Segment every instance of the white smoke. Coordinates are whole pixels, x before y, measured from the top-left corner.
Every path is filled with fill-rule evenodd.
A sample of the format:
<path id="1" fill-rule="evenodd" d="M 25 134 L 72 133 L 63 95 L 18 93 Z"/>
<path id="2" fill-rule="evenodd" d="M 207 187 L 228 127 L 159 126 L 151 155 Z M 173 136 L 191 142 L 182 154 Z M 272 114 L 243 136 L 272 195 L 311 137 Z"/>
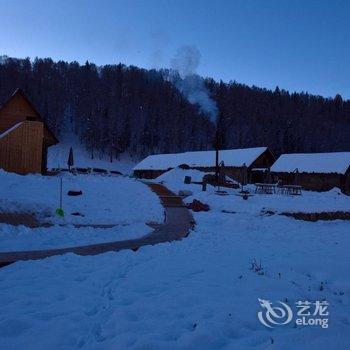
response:
<path id="1" fill-rule="evenodd" d="M 217 118 L 218 109 L 215 101 L 211 98 L 208 90 L 205 85 L 203 78 L 196 73 L 200 62 L 201 55 L 198 49 L 193 46 L 183 46 L 177 50 L 177 53 L 171 61 L 171 67 L 173 70 L 171 76 L 172 81 L 177 88 L 190 103 L 199 105 L 202 112 L 209 115 L 212 121 L 215 123 Z"/>
<path id="2" fill-rule="evenodd" d="M 175 55 L 171 61 L 171 67 L 179 73 L 182 78 L 195 74 L 200 63 L 201 55 L 198 49 L 194 46 L 181 46 L 177 51 Z"/>

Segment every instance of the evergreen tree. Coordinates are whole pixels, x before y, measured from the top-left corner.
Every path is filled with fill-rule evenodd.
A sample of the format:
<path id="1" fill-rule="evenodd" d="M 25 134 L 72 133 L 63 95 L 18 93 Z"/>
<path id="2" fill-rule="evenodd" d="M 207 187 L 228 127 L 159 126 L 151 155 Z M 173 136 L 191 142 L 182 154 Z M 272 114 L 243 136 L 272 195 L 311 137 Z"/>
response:
<path id="1" fill-rule="evenodd" d="M 43 59 L 37 58 L 32 62 L 28 59 L 2 58 L 0 62 L 0 102 L 4 101 L 19 87 L 27 93 L 50 127 L 58 136 L 69 125 L 93 156 L 108 156 L 111 161 L 121 153 L 128 152 L 137 158 L 143 157 L 149 154 L 213 149 L 215 125 L 197 106 L 190 104 L 169 80 L 169 71 L 147 70 L 121 64 L 98 67 L 87 61 L 83 66 L 76 62 L 67 63 L 63 61 L 55 62 L 49 58 Z M 350 150 L 350 101 L 336 95 L 334 99 L 310 95 L 306 93 L 290 93 L 278 87 L 274 91 L 233 83 L 216 82 L 208 77 L 205 81 L 206 88 L 217 104 L 224 148 L 235 148 L 261 146 L 267 146 L 277 155 L 287 152 L 308 152 L 341 151 Z"/>

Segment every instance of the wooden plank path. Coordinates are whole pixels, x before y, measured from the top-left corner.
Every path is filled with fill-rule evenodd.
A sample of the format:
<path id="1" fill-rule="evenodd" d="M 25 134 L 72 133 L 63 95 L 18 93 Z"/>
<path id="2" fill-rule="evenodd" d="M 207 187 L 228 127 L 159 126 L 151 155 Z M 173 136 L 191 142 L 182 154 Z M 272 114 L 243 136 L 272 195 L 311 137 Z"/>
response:
<path id="1" fill-rule="evenodd" d="M 136 250 L 143 246 L 150 245 L 177 240 L 180 240 L 188 235 L 190 230 L 194 224 L 193 216 L 183 203 L 181 197 L 177 196 L 161 184 L 146 183 L 160 198 L 165 210 L 165 219 L 164 223 L 159 225 L 150 233 L 143 237 L 135 239 L 114 242 L 110 242 L 90 245 L 46 250 L 22 251 L 6 252 L 0 253 L 0 267 L 5 266 L 11 263 L 22 260 L 32 260 L 41 259 L 56 255 L 61 255 L 67 253 L 74 253 L 80 255 L 95 255 L 111 251 L 118 251 L 126 249 Z"/>

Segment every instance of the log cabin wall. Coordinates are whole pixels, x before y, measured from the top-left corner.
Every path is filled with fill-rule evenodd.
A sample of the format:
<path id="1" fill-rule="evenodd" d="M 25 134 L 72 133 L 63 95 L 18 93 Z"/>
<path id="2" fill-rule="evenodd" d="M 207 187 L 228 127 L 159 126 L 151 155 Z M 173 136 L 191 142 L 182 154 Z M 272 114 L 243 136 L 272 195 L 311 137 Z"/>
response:
<path id="1" fill-rule="evenodd" d="M 242 168 L 240 167 L 231 167 L 225 166 L 225 175 L 237 181 L 239 181 L 241 180 Z M 190 168 L 196 170 L 201 171 L 205 173 L 215 173 L 216 169 L 214 165 L 213 167 L 196 167 Z"/>
<path id="2" fill-rule="evenodd" d="M 325 173 L 298 173 L 298 184 L 302 186 L 303 189 L 317 191 L 328 191 L 335 187 L 340 188 L 344 194 L 350 194 L 350 181 L 348 180 L 349 174 Z M 282 184 L 294 184 L 295 178 L 295 173 L 279 172 L 272 172 L 271 174 L 274 176 L 275 180 L 280 180 Z"/>
<path id="3" fill-rule="evenodd" d="M 348 195 L 350 195 L 350 166 L 344 176 L 343 180 L 344 186 L 343 184 L 344 189 L 343 192 Z"/>
<path id="4" fill-rule="evenodd" d="M 17 89 L 13 95 L 9 99 L 5 104 L 0 107 L 0 134 L 12 127 L 14 125 L 22 121 L 28 120 L 33 121 L 38 121 L 43 122 L 43 120 L 39 113 L 26 96 L 21 89 Z M 44 142 L 46 148 L 58 143 L 58 141 L 54 134 L 50 131 L 46 125 L 44 125 Z"/>
<path id="5" fill-rule="evenodd" d="M 260 155 L 247 169 L 247 181 L 250 182 L 252 181 L 252 173 L 251 168 L 270 168 L 275 161 L 275 156 L 268 149 Z M 153 179 L 159 176 L 168 170 L 135 170 L 133 175 L 139 178 Z M 238 182 L 242 182 L 243 168 L 241 167 L 225 166 L 225 174 Z M 198 170 L 204 172 L 215 172 L 215 166 L 209 167 L 202 167 L 196 166 L 198 167 L 190 167 L 188 168 Z"/>
<path id="6" fill-rule="evenodd" d="M 173 169 L 171 168 L 167 170 L 135 170 L 133 173 L 135 177 L 139 178 L 150 179 L 154 179 L 161 175 L 167 171 Z M 225 174 L 235 180 L 239 182 L 243 181 L 242 180 L 242 173 L 243 175 L 242 167 L 225 167 Z M 203 177 L 205 172 L 206 173 L 215 173 L 215 166 L 212 167 L 190 167 L 190 169 L 198 170 L 199 171 L 203 172 Z M 250 178 L 249 173 L 250 175 L 249 168 L 247 170 L 248 180 L 247 178 L 248 182 Z"/>
<path id="7" fill-rule="evenodd" d="M 254 168 L 269 168 L 273 165 L 276 160 L 276 159 L 272 152 L 268 149 L 260 155 L 249 167 L 250 170 Z"/>
<path id="8" fill-rule="evenodd" d="M 24 121 L 11 131 L 0 139 L 0 167 L 7 171 L 17 173 L 23 175 L 30 173 L 42 173 L 43 150 L 44 130 L 44 125 L 42 122 L 32 121 Z"/>
<path id="9" fill-rule="evenodd" d="M 4 105 L 0 110 L 0 134 L 7 130 L 17 123 L 24 121 L 28 119 L 34 120 L 41 121 L 40 115 L 34 110 L 23 96 L 19 92 L 18 94 L 13 95 L 10 100 L 6 103 Z"/>
<path id="10" fill-rule="evenodd" d="M 133 173 L 134 176 L 138 178 L 150 179 L 154 179 L 166 172 L 167 170 L 134 170 Z"/>

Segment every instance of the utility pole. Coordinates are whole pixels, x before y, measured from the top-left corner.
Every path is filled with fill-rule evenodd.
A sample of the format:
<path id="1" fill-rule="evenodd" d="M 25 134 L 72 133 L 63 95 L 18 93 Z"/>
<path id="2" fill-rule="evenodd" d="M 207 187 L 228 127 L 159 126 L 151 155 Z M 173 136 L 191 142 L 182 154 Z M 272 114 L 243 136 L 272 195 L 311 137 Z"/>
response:
<path id="1" fill-rule="evenodd" d="M 216 125 L 214 146 L 215 150 L 215 179 L 216 185 L 218 184 L 219 180 L 219 170 L 220 172 L 219 165 L 219 152 L 221 148 L 223 145 L 223 136 L 222 127 L 223 117 L 221 113 L 217 116 Z"/>
<path id="2" fill-rule="evenodd" d="M 215 149 L 215 181 L 216 185 L 218 184 L 219 176 L 219 145 L 220 147 L 219 142 L 219 134 L 218 127 L 216 127 L 215 140 L 215 145 L 214 143 Z"/>

